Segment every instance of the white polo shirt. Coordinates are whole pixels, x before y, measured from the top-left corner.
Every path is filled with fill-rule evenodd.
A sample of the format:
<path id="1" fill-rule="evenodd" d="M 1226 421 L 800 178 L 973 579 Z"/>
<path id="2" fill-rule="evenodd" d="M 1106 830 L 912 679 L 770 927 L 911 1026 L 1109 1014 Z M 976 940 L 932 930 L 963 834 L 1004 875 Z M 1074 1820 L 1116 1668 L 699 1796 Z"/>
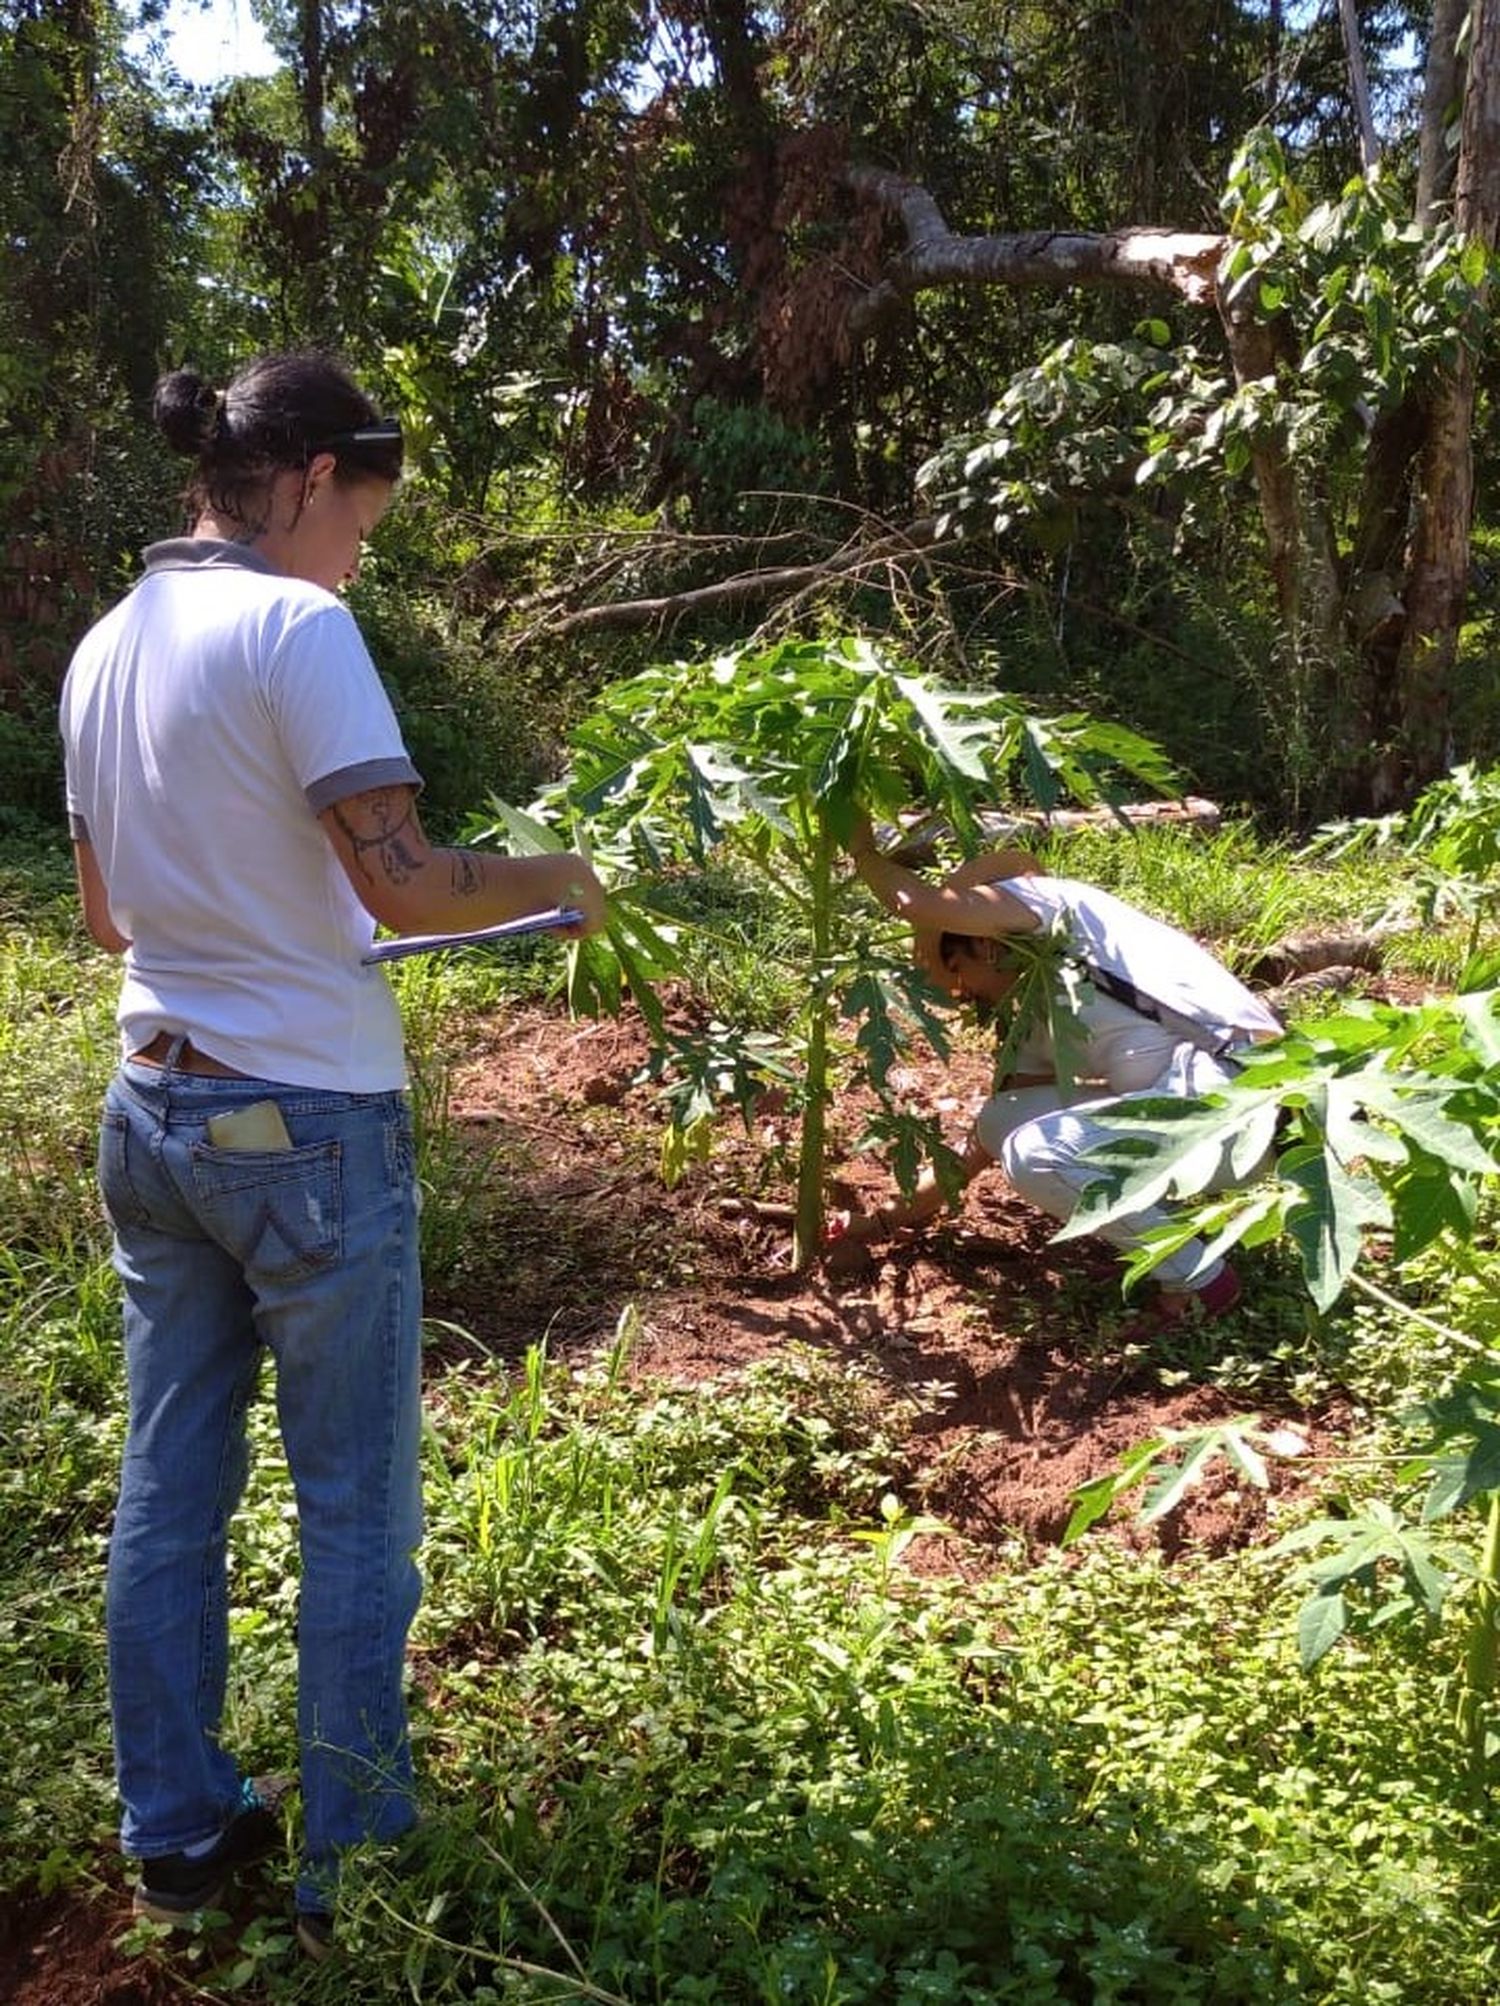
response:
<path id="1" fill-rule="evenodd" d="M 360 965 L 376 930 L 315 817 L 334 802 L 382 785 L 420 784 L 390 703 L 354 619 L 333 593 L 277 573 L 252 551 L 220 541 L 182 539 L 151 546 L 138 586 L 84 636 L 65 678 L 61 706 L 70 823 L 96 852 L 116 926 L 130 939 L 118 1012 L 124 1052 L 140 1049 L 162 1030 L 188 1033 L 196 1047 L 245 1073 L 298 1086 L 364 1093 L 390 1091 L 406 1082 L 399 1014 L 383 970 Z"/>
<path id="2" fill-rule="evenodd" d="M 1080 881 L 1025 874 L 1003 881 L 1003 889 L 1030 909 L 1044 925 L 1062 923 L 1075 952 L 1085 963 L 1127 982 L 1154 1006 L 1162 1025 L 1177 1036 L 1211 1049 L 1275 1038 L 1283 1028 L 1269 1008 L 1192 937 L 1136 909 L 1114 895 Z M 1122 1023 L 1137 1013 L 1125 1010 Z"/>

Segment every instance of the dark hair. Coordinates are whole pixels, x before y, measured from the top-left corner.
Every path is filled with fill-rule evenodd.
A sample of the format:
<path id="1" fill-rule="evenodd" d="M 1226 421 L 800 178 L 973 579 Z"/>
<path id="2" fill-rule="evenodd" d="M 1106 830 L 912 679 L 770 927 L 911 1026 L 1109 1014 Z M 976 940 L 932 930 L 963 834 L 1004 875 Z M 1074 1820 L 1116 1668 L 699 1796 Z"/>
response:
<path id="1" fill-rule="evenodd" d="M 974 954 L 978 951 L 980 943 L 978 937 L 945 931 L 940 935 L 938 943 L 938 961 L 942 967 L 951 971 L 955 961 L 960 953 Z"/>
<path id="2" fill-rule="evenodd" d="M 159 379 L 153 399 L 153 419 L 175 451 L 196 458 L 196 472 L 189 489 L 189 505 L 212 508 L 238 520 L 246 520 L 276 473 L 305 467 L 318 451 L 334 452 L 337 462 L 334 478 L 344 484 L 376 479 L 394 483 L 401 472 L 403 449 L 400 427 L 382 418 L 342 365 L 316 352 L 292 352 L 263 356 L 241 369 L 221 394 L 192 369 L 177 369 Z"/>

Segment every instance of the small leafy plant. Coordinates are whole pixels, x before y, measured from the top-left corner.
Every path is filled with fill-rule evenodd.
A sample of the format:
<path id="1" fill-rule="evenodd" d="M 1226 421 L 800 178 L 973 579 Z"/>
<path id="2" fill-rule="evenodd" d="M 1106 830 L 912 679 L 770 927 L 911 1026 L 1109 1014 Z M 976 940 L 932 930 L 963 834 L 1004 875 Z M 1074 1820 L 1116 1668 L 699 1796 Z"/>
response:
<path id="1" fill-rule="evenodd" d="M 1484 927 L 1494 919 L 1500 900 L 1500 768 L 1481 769 L 1464 762 L 1424 790 L 1408 813 L 1332 823 L 1319 833 L 1311 849 L 1339 858 L 1359 853 L 1396 854 L 1416 862 L 1416 904 L 1421 917 L 1431 926 L 1458 916 L 1468 923 L 1464 952 L 1467 980 L 1493 979 L 1493 963 L 1481 960 Z"/>
<path id="2" fill-rule="evenodd" d="M 1474 1238 L 1500 1167 L 1492 1147 L 1500 1118 L 1500 996 L 1487 989 L 1408 1009 L 1364 1007 L 1287 1036 L 1278 1046 L 1248 1057 L 1241 1076 L 1221 1092 L 1196 1102 L 1136 1101 L 1108 1119 L 1116 1137 L 1096 1152 L 1104 1176 L 1060 1238 L 1162 1199 L 1189 1200 L 1228 1154 L 1247 1186 L 1206 1203 L 1185 1203 L 1176 1221 L 1152 1234 L 1132 1267 L 1139 1273 L 1193 1234 L 1205 1233 L 1211 1254 L 1286 1239 L 1295 1246 L 1313 1302 L 1324 1311 L 1353 1283 L 1400 1311 L 1401 1304 L 1358 1274 L 1374 1234 L 1392 1268 L 1437 1263 Z M 1493 1726 L 1500 1636 L 1500 1358 L 1481 1342 L 1451 1330 L 1452 1346 L 1481 1354 L 1447 1390 L 1404 1417 L 1422 1444 L 1400 1471 L 1401 1483 L 1427 1486 L 1417 1520 L 1391 1500 L 1376 1499 L 1296 1527 L 1269 1552 L 1303 1557 L 1297 1577 L 1307 1590 L 1297 1622 L 1302 1665 L 1309 1671 L 1331 1651 L 1362 1604 L 1376 1625 L 1416 1622 L 1434 1627 L 1454 1594 L 1467 1587 L 1472 1597 L 1455 1709 L 1473 1797 L 1483 1799 L 1500 1739 Z M 1161 1516 L 1212 1457 L 1226 1455 L 1249 1481 L 1264 1486 L 1253 1425 L 1236 1421 L 1173 1444 L 1148 1441 L 1080 1491 L 1066 1537 L 1074 1538 L 1104 1514 L 1121 1494 L 1156 1473 L 1142 1516 Z M 1469 1504 L 1484 1512 L 1482 1548 L 1477 1558 L 1446 1522 Z M 1163 1452 L 1174 1445 L 1177 1458 L 1163 1470 Z"/>

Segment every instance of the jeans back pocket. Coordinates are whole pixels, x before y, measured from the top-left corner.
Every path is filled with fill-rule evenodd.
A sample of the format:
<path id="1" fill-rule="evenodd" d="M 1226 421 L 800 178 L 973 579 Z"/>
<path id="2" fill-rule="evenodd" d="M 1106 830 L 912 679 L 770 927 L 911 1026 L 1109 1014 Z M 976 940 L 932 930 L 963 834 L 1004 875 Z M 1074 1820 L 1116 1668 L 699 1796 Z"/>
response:
<path id="1" fill-rule="evenodd" d="M 200 1218 L 206 1230 L 240 1261 L 247 1276 L 283 1281 L 326 1271 L 339 1263 L 342 1251 L 341 1143 L 336 1139 L 284 1150 L 262 1151 L 222 1150 L 202 1142 L 192 1145 L 191 1161 Z"/>

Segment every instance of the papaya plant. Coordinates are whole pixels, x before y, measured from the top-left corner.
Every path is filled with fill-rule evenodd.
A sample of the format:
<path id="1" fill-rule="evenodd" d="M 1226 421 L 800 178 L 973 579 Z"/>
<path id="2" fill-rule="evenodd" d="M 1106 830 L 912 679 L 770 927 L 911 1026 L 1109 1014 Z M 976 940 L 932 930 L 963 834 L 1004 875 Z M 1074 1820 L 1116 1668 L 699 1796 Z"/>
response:
<path id="1" fill-rule="evenodd" d="M 1313 1302 L 1325 1309 L 1353 1285 L 1399 1312 L 1407 1306 L 1360 1275 L 1375 1233 L 1386 1265 L 1398 1271 L 1421 1258 L 1428 1272 L 1455 1273 L 1459 1249 L 1480 1238 L 1500 1167 L 1493 1145 L 1500 1128 L 1500 992 L 1485 988 L 1407 1009 L 1367 1006 L 1298 1032 L 1248 1059 L 1238 1080 L 1199 1102 L 1135 1101 L 1108 1119 L 1114 1135 L 1098 1152 L 1102 1179 L 1059 1238 L 1087 1231 L 1107 1219 L 1165 1197 L 1181 1207 L 1171 1226 L 1153 1233 L 1132 1267 L 1139 1273 L 1191 1234 L 1204 1234 L 1212 1251 L 1285 1239 L 1296 1248 Z M 1500 1741 L 1493 1718 L 1500 1673 L 1500 1352 L 1464 1332 L 1439 1325 L 1454 1351 L 1476 1354 L 1445 1390 L 1402 1418 L 1418 1442 L 1397 1473 L 1402 1487 L 1425 1486 L 1418 1516 L 1388 1498 L 1369 1498 L 1295 1528 L 1268 1550 L 1272 1556 L 1299 1555 L 1299 1644 L 1304 1669 L 1312 1670 L 1344 1634 L 1356 1609 L 1368 1609 L 1373 1624 L 1436 1624 L 1455 1595 L 1468 1595 L 1454 1713 L 1476 1802 L 1486 1795 Z M 1065 1538 L 1076 1538 L 1134 1487 L 1147 1484 L 1143 1517 L 1161 1516 L 1212 1463 L 1228 1459 L 1239 1477 L 1265 1488 L 1263 1452 L 1300 1453 L 1296 1440 L 1244 1416 L 1214 1429 L 1157 1438 L 1128 1451 L 1116 1469 L 1082 1487 Z M 1190 1201 L 1227 1146 L 1248 1176 L 1264 1161 L 1265 1171 L 1242 1189 L 1197 1205 Z M 1466 1506 L 1483 1515 L 1477 1553 L 1452 1521 Z"/>
<path id="2" fill-rule="evenodd" d="M 1038 718 L 1004 691 L 948 688 L 864 638 L 823 640 L 788 640 L 696 661 L 659 664 L 605 689 L 570 736 L 567 772 L 526 812 L 492 801 L 490 830 L 520 849 L 564 845 L 586 848 L 612 888 L 608 930 L 572 949 L 569 998 L 576 1009 L 616 1010 L 627 987 L 651 1025 L 677 1131 L 673 1162 L 705 1144 L 715 1108 L 732 1100 L 744 1109 L 767 1080 L 788 1088 L 801 1120 L 792 1258 L 800 1267 L 816 1252 L 823 1226 L 827 1120 L 841 1019 L 852 1024 L 852 1066 L 883 1102 L 880 1129 L 909 1188 L 924 1149 L 943 1165 L 940 1137 L 892 1096 L 889 1074 L 914 1025 L 941 1051 L 947 1050 L 936 997 L 843 862 L 843 846 L 862 813 L 890 823 L 909 813 L 940 817 L 967 851 L 984 846 L 980 809 L 1024 797 L 1039 807 L 1104 801 L 1127 780 L 1167 791 L 1174 778 L 1160 751 L 1134 732 L 1078 714 Z M 785 908 L 794 923 L 806 980 L 801 1005 L 779 1042 L 720 1023 L 692 1036 L 669 1030 L 653 990 L 682 960 L 663 918 L 669 881 L 713 862 L 733 864 Z"/>
<path id="3" fill-rule="evenodd" d="M 1193 1236 L 1206 1237 L 1211 1255 L 1286 1239 L 1296 1249 L 1310 1295 L 1321 1310 L 1335 1302 L 1363 1256 L 1370 1231 L 1388 1236 L 1392 1263 L 1402 1266 L 1449 1234 L 1464 1239 L 1473 1231 L 1482 1188 L 1500 1174 L 1493 1141 L 1500 1129 L 1500 993 L 1488 989 L 1414 1006 L 1360 1005 L 1245 1056 L 1238 1076 L 1221 1090 L 1193 1101 L 1136 1096 L 1107 1116 L 1110 1138 L 1090 1152 L 1100 1176 L 1056 1238 L 1074 1238 L 1163 1201 L 1179 1206 L 1175 1219 L 1146 1236 L 1125 1272 L 1132 1281 Z M 1226 1154 L 1246 1183 L 1205 1203 L 1192 1203 Z"/>

